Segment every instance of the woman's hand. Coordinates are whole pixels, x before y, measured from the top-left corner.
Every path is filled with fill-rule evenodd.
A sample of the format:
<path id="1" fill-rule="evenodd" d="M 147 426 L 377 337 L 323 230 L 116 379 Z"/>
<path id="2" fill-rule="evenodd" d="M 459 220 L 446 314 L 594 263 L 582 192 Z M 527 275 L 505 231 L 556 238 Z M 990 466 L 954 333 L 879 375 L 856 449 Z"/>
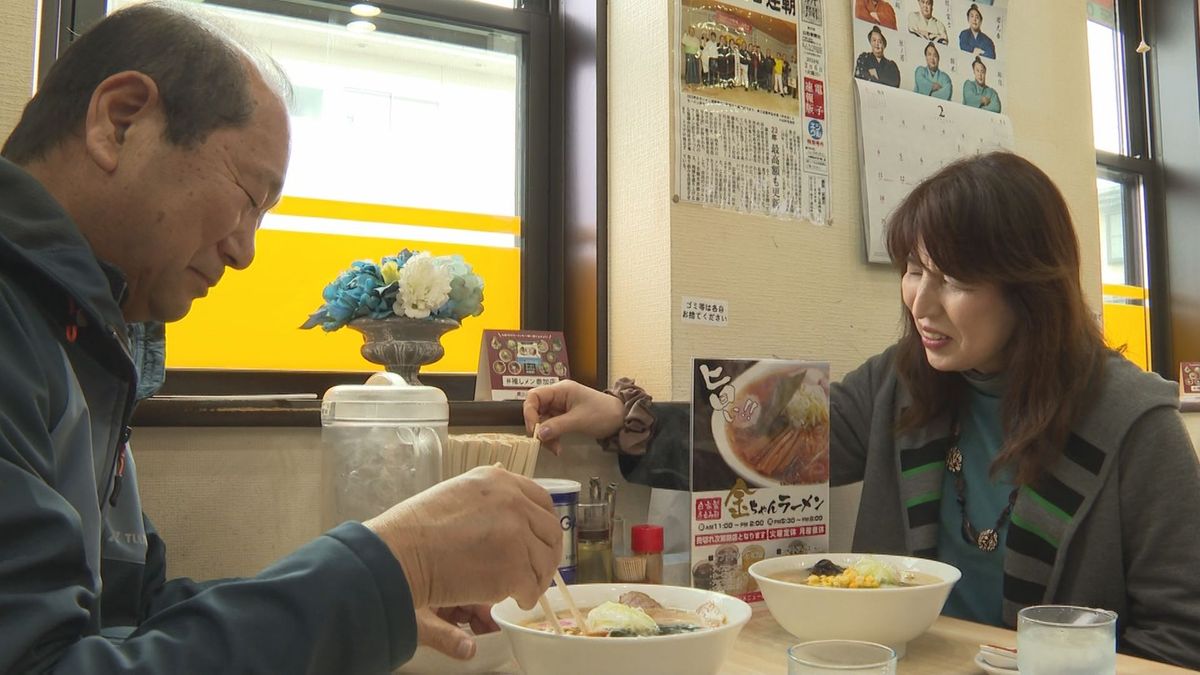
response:
<path id="1" fill-rule="evenodd" d="M 533 433 L 536 427 L 539 441 L 557 455 L 561 452 L 560 439 L 564 434 L 576 432 L 598 439 L 607 437 L 618 432 L 624 423 L 624 406 L 618 398 L 570 380 L 564 380 L 554 384 L 536 388 L 530 391 L 524 403 L 523 411 L 527 432 Z"/>

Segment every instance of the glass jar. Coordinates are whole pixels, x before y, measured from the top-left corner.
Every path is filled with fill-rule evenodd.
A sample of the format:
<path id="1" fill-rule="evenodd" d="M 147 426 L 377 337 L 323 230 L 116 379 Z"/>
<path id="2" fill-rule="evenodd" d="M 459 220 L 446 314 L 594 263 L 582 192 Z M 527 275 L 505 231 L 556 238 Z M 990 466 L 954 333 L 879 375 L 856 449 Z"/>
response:
<path id="1" fill-rule="evenodd" d="M 374 517 L 396 504 L 436 484 L 441 478 L 442 449 L 447 444 L 448 402 L 443 392 L 435 387 L 409 385 L 398 374 L 382 372 L 374 374 L 362 385 L 341 385 L 329 388 L 322 401 L 323 494 L 322 525 L 328 528 L 347 520 L 361 521 Z"/>

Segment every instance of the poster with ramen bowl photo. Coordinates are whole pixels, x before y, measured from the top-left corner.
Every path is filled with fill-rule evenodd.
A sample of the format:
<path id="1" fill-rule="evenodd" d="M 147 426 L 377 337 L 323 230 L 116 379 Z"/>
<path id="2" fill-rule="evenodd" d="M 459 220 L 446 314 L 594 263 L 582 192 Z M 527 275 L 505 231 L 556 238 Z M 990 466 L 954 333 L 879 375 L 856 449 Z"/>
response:
<path id="1" fill-rule="evenodd" d="M 751 603 L 762 598 L 747 570 L 756 561 L 775 556 L 826 551 L 828 546 L 829 482 L 829 364 L 825 362 L 767 359 L 760 360 L 695 358 L 692 365 L 693 383 L 691 410 L 691 571 L 693 586 L 731 594 Z"/>

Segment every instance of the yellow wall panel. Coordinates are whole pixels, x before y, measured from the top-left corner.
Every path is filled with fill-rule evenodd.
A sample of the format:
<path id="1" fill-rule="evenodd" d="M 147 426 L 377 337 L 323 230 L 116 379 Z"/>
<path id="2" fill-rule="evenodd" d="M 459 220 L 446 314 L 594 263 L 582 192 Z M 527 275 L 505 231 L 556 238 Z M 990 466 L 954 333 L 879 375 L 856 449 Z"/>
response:
<path id="1" fill-rule="evenodd" d="M 446 357 L 422 370 L 430 372 L 475 372 L 482 329 L 514 329 L 520 326 L 520 250 L 515 249 L 267 230 L 258 233 L 255 263 L 245 271 L 230 270 L 208 297 L 198 300 L 185 320 L 167 326 L 167 366 L 174 368 L 209 368 L 261 370 L 373 371 L 380 368 L 360 357 L 361 335 L 348 327 L 328 334 L 319 328 L 304 331 L 298 328 L 322 302 L 322 289 L 356 259 L 379 259 L 405 248 L 427 251 L 435 255 L 461 254 L 484 281 L 484 314 L 464 319 L 462 327 L 443 336 Z"/>
<path id="2" fill-rule="evenodd" d="M 1105 339 L 1109 346 L 1115 349 L 1124 348 L 1124 355 L 1127 359 L 1149 371 L 1149 337 L 1146 308 L 1141 305 L 1105 302 L 1103 306 L 1103 322 Z"/>

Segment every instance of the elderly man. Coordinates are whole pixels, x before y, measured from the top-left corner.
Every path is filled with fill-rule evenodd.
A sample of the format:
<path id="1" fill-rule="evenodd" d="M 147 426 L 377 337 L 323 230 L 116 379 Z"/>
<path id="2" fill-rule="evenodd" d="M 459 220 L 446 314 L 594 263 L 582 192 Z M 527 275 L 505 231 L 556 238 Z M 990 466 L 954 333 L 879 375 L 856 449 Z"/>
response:
<path id="1" fill-rule="evenodd" d="M 165 581 L 165 547 L 140 509 L 134 465 L 127 443 L 138 378 L 126 323 L 176 321 L 231 268 L 244 269 L 254 258 L 254 236 L 264 214 L 279 198 L 289 154 L 288 120 L 278 70 L 225 38 L 202 19 L 169 6 L 147 4 L 116 12 L 85 34 L 57 62 L 1 151 L 0 168 L 0 457 L 0 672 L 273 672 L 380 673 L 410 658 L 419 640 L 465 658 L 475 649 L 468 635 L 440 617 L 483 619 L 473 605 L 512 596 L 530 608 L 550 582 L 561 553 L 561 529 L 547 493 L 530 481 L 497 469 L 480 469 L 427 491 L 371 520 L 337 526 L 253 578 L 211 582 Z"/>

